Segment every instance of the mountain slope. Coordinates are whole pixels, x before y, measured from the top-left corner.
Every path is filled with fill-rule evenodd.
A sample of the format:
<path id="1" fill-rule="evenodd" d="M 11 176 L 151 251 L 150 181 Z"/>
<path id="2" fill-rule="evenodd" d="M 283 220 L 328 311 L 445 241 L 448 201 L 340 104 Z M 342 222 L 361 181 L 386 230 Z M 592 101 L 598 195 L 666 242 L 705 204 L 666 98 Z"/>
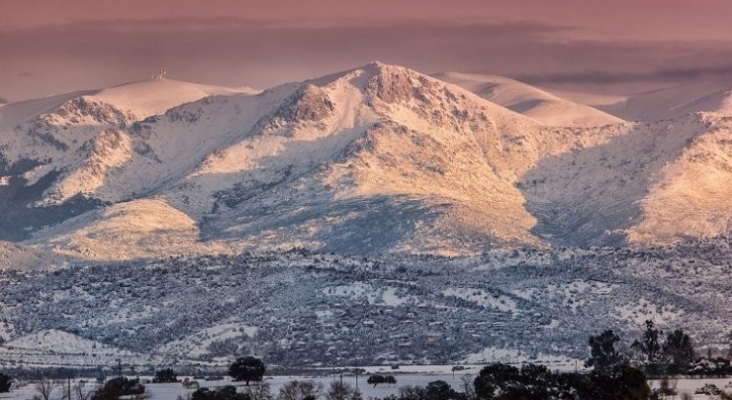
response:
<path id="1" fill-rule="evenodd" d="M 435 75 L 439 79 L 456 84 L 469 90 L 488 100 L 535 119 L 547 125 L 554 126 L 582 126 L 587 127 L 623 123 L 621 119 L 592 107 L 566 100 L 539 88 L 509 78 L 493 75 L 446 72 Z"/>
<path id="2" fill-rule="evenodd" d="M 666 165 L 661 172 L 663 178 L 649 189 L 649 194 L 641 203 L 643 211 L 643 219 L 631 229 L 629 237 L 631 241 L 643 244 L 664 244 L 678 240 L 699 237 L 709 237 L 732 232 L 732 119 L 714 114 L 704 114 L 699 118 L 710 127 L 705 134 L 693 138 L 674 161 Z"/>
<path id="3" fill-rule="evenodd" d="M 627 95 L 623 100 L 610 104 L 598 105 L 596 107 L 626 120 L 637 120 L 650 122 L 681 117 L 687 114 L 698 112 L 710 112 L 722 115 L 730 115 L 732 111 L 732 77 L 726 76 L 694 80 L 650 91 Z"/>
<path id="4" fill-rule="evenodd" d="M 711 347 L 716 353 L 727 351 L 732 302 L 729 295 L 732 236 L 656 248 L 517 250 L 486 253 L 478 257 L 453 259 L 409 256 L 355 257 L 298 251 L 230 256 L 180 257 L 66 268 L 51 272 L 39 271 L 0 274 L 0 306 L 4 310 L 0 333 L 8 346 L 0 345 L 0 365 L 52 363 L 84 365 L 114 364 L 114 356 L 137 366 L 182 365 L 229 365 L 237 354 L 255 352 L 272 364 L 325 365 L 432 363 L 456 362 L 488 348 L 509 350 L 530 359 L 544 353 L 585 358 L 587 338 L 610 326 L 628 339 L 641 337 L 645 320 L 652 319 L 663 331 L 683 326 L 699 347 Z"/>
<path id="5" fill-rule="evenodd" d="M 0 271 L 11 269 L 20 270 L 47 269 L 54 269 L 58 267 L 63 267 L 74 260 L 63 256 L 50 251 L 44 251 L 24 245 L 2 241 L 0 241 Z"/>
<path id="6" fill-rule="evenodd" d="M 104 260 L 119 260 L 149 258 L 180 254 L 221 254 L 233 252 L 231 246 L 226 247 L 212 243 L 199 243 L 199 231 L 196 222 L 187 215 L 167 204 L 163 199 L 153 198 L 120 203 L 89 212 L 38 232 L 30 244 L 41 244 L 57 253 L 85 259 Z"/>
<path id="7" fill-rule="evenodd" d="M 732 213 L 732 203 L 728 200 L 732 194 L 732 162 L 729 145 L 732 140 L 732 125 L 727 117 L 716 114 L 691 114 L 682 118 L 651 124 L 635 124 L 633 130 L 600 146 L 544 159 L 519 182 L 527 200 L 527 208 L 540 222 L 533 231 L 550 242 L 571 246 L 641 244 L 666 244 L 687 238 L 710 237 L 730 232 Z"/>
<path id="8" fill-rule="evenodd" d="M 523 208 L 524 200 L 513 181 L 545 154 L 564 152 L 579 143 L 592 146 L 622 132 L 623 128 L 579 132 L 568 129 L 545 128 L 536 122 L 484 100 L 465 90 L 403 68 L 374 63 L 362 68 L 304 83 L 300 88 L 259 124 L 253 135 L 208 159 L 175 197 L 191 200 L 198 191 L 217 193 L 213 216 L 208 215 L 202 233 L 208 238 L 245 239 L 250 245 L 267 248 L 298 245 L 332 251 L 377 253 L 384 251 L 433 252 L 448 254 L 477 251 L 492 245 L 542 245 L 529 231 L 536 222 Z M 230 188 L 220 184 L 229 179 Z"/>
<path id="9" fill-rule="evenodd" d="M 286 85 L 256 95 L 212 98 L 178 107 L 122 131 L 107 131 L 80 148 L 85 151 L 86 169 L 76 169 L 78 175 L 91 170 L 104 178 L 94 190 L 95 198 L 112 202 L 158 193 L 167 203 L 201 221 L 202 235 L 208 240 L 243 241 L 245 246 L 275 247 L 301 245 L 354 251 L 360 242 L 347 237 L 366 218 L 371 222 L 393 220 L 393 212 L 401 213 L 403 229 L 392 241 L 382 240 L 367 251 L 379 252 L 400 248 L 421 251 L 463 251 L 471 241 L 483 245 L 492 241 L 538 244 L 528 232 L 534 221 L 521 207 L 522 197 L 506 178 L 493 171 L 506 158 L 505 154 L 489 162 L 484 151 L 475 134 L 501 136 L 506 124 L 517 130 L 541 130 L 539 124 L 466 93 L 447 88 L 441 83 L 403 68 L 372 64 L 367 67 L 295 85 Z M 74 246 L 90 236 L 82 226 L 96 223 L 77 219 L 37 234 L 38 241 L 57 244 L 51 237 L 65 238 L 66 250 L 88 256 L 100 253 L 92 243 L 80 250 Z M 379 234 L 378 223 L 362 239 L 375 239 Z M 415 186 L 414 178 L 427 173 L 425 187 Z M 330 236 L 330 226 L 343 222 L 340 233 Z M 461 189 L 449 181 L 464 176 Z M 477 223 L 468 214 L 486 214 Z M 93 219 L 110 217 L 106 212 L 93 214 Z M 77 182 L 94 182 L 87 174 Z M 442 221 L 436 226 L 430 223 L 435 217 Z M 426 246 L 426 240 L 436 240 L 436 245 Z M 436 158 L 432 161 L 420 160 L 423 156 Z M 74 176 L 68 173 L 62 185 Z M 489 219 L 502 221 L 493 226 Z M 172 225 L 171 230 L 188 228 Z M 132 150 L 145 147 L 145 153 Z M 84 188 L 79 183 L 70 188 Z M 433 107 L 441 102 L 439 111 Z"/>
<path id="10" fill-rule="evenodd" d="M 513 183 L 546 155 L 563 153 L 577 146 L 594 146 L 626 131 L 622 125 L 604 129 L 549 128 L 458 87 L 401 67 L 373 63 L 360 68 L 296 84 L 288 84 L 259 93 L 215 96 L 185 104 L 136 122 L 132 111 L 103 113 L 119 118 L 118 123 L 95 127 L 94 133 L 43 166 L 58 171 L 41 189 L 36 204 L 56 206 L 74 199 L 94 200 L 94 208 L 134 200 L 126 204 L 89 213 L 38 232 L 32 242 L 68 254 L 89 258 L 150 256 L 158 244 L 174 253 L 202 249 L 278 248 L 300 246 L 353 253 L 416 252 L 455 254 L 480 251 L 491 246 L 545 245 L 530 232 L 537 220 L 524 208 L 524 197 Z M 138 225 L 134 219 L 143 217 L 146 198 L 165 204 L 161 224 L 152 232 Z M 109 242 L 116 235 L 124 244 L 125 251 L 115 252 Z M 154 239 L 161 232 L 171 240 Z M 178 215 L 191 219 L 180 225 Z M 194 245 L 199 237 L 208 244 Z M 130 249 L 137 242 L 140 251 Z"/>
<path id="11" fill-rule="evenodd" d="M 0 203 L 6 211 L 0 218 L 0 238 L 15 240 L 26 238 L 31 232 L 101 206 L 106 202 L 115 202 L 124 198 L 118 195 L 101 193 L 107 181 L 123 165 L 136 155 L 156 158 L 147 144 L 133 141 L 130 128 L 138 121 L 181 104 L 217 94 L 235 95 L 243 91 L 167 80 L 154 79 L 96 91 L 78 92 L 36 100 L 7 104 L 0 111 Z"/>
<path id="12" fill-rule="evenodd" d="M 359 254 L 395 253 L 470 254 L 496 247 L 567 245 L 613 245 L 673 242 L 689 235 L 706 237 L 726 232 L 732 215 L 728 200 L 730 123 L 724 113 L 693 114 L 658 123 L 624 123 L 595 126 L 548 126 L 483 98 L 463 88 L 403 67 L 374 63 L 304 82 L 286 84 L 257 93 L 241 93 L 161 80 L 126 85 L 75 98 L 56 100 L 59 104 L 19 125 L 0 141 L 3 158 L 0 201 L 7 211 L 0 220 L 1 236 L 67 255 L 100 260 L 151 257 L 157 253 L 174 254 L 228 253 L 251 249 L 288 249 L 294 247 Z M 505 81 L 494 91 L 505 100 L 553 99 L 552 95 L 515 82 Z M 170 107 L 189 98 L 216 91 L 221 93 Z"/>

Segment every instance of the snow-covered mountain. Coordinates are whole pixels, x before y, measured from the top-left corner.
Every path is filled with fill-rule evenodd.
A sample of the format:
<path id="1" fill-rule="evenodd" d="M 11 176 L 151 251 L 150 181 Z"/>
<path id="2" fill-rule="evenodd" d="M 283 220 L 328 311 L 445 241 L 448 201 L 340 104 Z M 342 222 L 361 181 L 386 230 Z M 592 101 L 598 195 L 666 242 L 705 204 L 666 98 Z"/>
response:
<path id="1" fill-rule="evenodd" d="M 627 120 L 654 121 L 665 119 L 674 119 L 690 113 L 699 112 L 711 112 L 723 115 L 732 115 L 732 77 L 723 77 L 721 78 L 708 78 L 686 82 L 646 92 L 628 95 L 620 101 L 610 104 L 601 105 L 597 107 Z"/>
<path id="2" fill-rule="evenodd" d="M 702 76 L 667 82 L 638 82 L 634 84 L 611 83 L 606 85 L 594 85 L 560 84 L 542 89 L 555 96 L 600 110 L 627 121 L 654 122 L 679 118 L 691 113 L 704 112 L 726 115 L 732 114 L 732 74 L 727 74 L 708 76 Z"/>
<path id="3" fill-rule="evenodd" d="M 540 88 L 508 78 L 496 75 L 447 72 L 434 75 L 439 79 L 456 84 L 486 99 L 551 126 L 599 126 L 622 123 L 622 119 L 586 105 L 570 101 Z"/>
<path id="4" fill-rule="evenodd" d="M 643 243 L 664 243 L 688 236 L 713 236 L 730 230 L 730 122 L 723 113 L 686 114 L 673 121 L 630 124 L 600 111 L 505 78 L 454 74 L 439 75 L 463 87 L 401 67 L 372 62 L 364 67 L 259 92 L 218 88 L 161 79 L 7 105 L 0 109 L 0 203 L 9 211 L 0 218 L 1 237 L 62 254 L 93 259 L 121 259 L 185 253 L 229 253 L 243 250 L 303 247 L 327 251 L 363 254 L 390 252 L 453 254 L 475 253 L 493 247 Z"/>

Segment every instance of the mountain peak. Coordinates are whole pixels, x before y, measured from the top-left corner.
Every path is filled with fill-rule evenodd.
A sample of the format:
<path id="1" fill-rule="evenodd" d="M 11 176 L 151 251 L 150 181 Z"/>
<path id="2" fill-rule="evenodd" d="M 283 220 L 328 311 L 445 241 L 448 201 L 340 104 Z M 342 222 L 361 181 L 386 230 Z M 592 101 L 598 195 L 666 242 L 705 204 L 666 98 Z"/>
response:
<path id="1" fill-rule="evenodd" d="M 579 105 L 516 81 L 484 75 L 444 75 L 462 82 L 450 83 L 401 66 L 375 61 L 357 68 L 302 82 L 286 84 L 255 95 L 236 95 L 242 91 L 167 79 L 144 80 L 55 100 L 62 103 L 18 126 L 0 126 L 0 193 L 23 193 L 22 202 L 0 204 L 10 211 L 0 218 L 0 234 L 12 240 L 28 240 L 32 234 L 40 248 L 102 258 L 111 257 L 112 235 L 100 235 L 116 226 L 137 244 L 156 236 L 148 254 L 154 254 L 161 245 L 180 253 L 203 243 L 230 248 L 277 248 L 297 246 L 350 253 L 417 252 L 460 254 L 480 251 L 487 246 L 620 243 L 637 221 L 642 206 L 656 198 L 678 213 L 678 204 L 665 199 L 693 198 L 686 189 L 706 185 L 699 193 L 713 193 L 715 199 L 731 198 L 719 182 L 728 182 L 726 153 L 714 150 L 726 145 L 729 122 L 679 120 L 661 125 L 618 124 L 555 126 L 538 122 L 541 113 L 587 115 Z M 728 202 L 704 207 L 715 212 L 699 231 L 717 233 L 728 220 Z M 648 241 L 670 230 L 651 221 L 634 231 L 637 241 Z M 155 215 L 167 215 L 147 228 L 133 223 L 155 204 Z M 714 167 L 717 178 L 705 181 L 698 176 Z M 680 176 L 686 183 L 672 187 L 654 182 L 679 182 Z M 482 99 L 468 83 L 486 89 Z M 605 195 L 609 186 L 619 198 Z M 13 111 L 12 103 L 0 112 Z"/>
<path id="2" fill-rule="evenodd" d="M 417 71 L 401 65 L 395 64 L 390 64 L 379 61 L 372 61 L 361 68 L 370 72 L 375 75 L 392 73 L 409 72 L 410 74 L 425 75 Z"/>
<path id="3" fill-rule="evenodd" d="M 257 92 L 252 89 L 235 89 L 224 87 L 198 84 L 189 82 L 175 80 L 167 79 L 150 79 L 126 83 L 102 90 L 93 95 L 102 101 L 132 112 L 138 117 L 143 119 L 149 116 L 161 114 L 171 108 L 187 102 L 195 101 L 205 97 L 217 95 L 251 94 Z"/>

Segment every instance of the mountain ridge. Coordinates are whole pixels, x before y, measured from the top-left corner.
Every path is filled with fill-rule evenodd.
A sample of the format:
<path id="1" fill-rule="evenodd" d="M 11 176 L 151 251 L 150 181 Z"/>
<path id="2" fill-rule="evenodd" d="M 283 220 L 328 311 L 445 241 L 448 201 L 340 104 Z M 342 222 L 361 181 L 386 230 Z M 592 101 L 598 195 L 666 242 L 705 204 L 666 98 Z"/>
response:
<path id="1" fill-rule="evenodd" d="M 726 202 L 707 202 L 686 212 L 683 226 L 668 227 L 666 209 L 680 211 L 686 203 L 704 198 L 690 194 L 698 185 L 720 200 L 727 194 L 729 122 L 722 113 L 690 114 L 674 122 L 628 123 L 614 117 L 594 127 L 581 123 L 557 127 L 516 112 L 451 83 L 403 67 L 374 62 L 366 66 L 261 91 L 234 90 L 163 80 L 137 82 L 71 98 L 57 98 L 55 108 L 46 100 L 34 107 L 45 111 L 9 128 L 5 123 L 0 142 L 0 197 L 12 212 L 0 224 L 7 232 L 4 237 L 47 251 L 97 260 L 151 257 L 156 251 L 174 254 L 223 252 L 300 247 L 348 253 L 427 253 L 447 255 L 474 254 L 492 248 L 644 244 L 663 244 L 681 239 L 687 231 L 704 238 L 729 231 L 724 221 L 731 213 Z M 504 79 L 508 94 L 556 100 L 558 96 Z M 715 179 L 698 179 L 706 167 L 715 170 Z M 114 251 L 110 232 L 116 232 L 123 251 Z M 595 109 L 590 115 L 606 119 L 606 115 Z M 588 106 L 576 105 L 575 110 L 587 111 Z M 615 197 L 605 201 L 611 187 Z"/>
<path id="2" fill-rule="evenodd" d="M 586 105 L 569 101 L 546 90 L 536 87 L 508 78 L 495 75 L 445 72 L 433 75 L 445 81 L 453 83 L 495 103 L 517 112 L 531 117 L 549 126 L 575 126 L 590 127 L 624 123 L 623 119 Z"/>

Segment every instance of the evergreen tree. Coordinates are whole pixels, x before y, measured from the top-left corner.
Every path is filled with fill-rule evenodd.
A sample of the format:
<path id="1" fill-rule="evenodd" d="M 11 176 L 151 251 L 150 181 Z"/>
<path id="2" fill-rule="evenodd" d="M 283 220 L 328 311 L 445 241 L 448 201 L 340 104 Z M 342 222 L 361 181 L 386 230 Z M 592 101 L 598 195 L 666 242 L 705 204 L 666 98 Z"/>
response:
<path id="1" fill-rule="evenodd" d="M 645 357 L 648 363 L 652 363 L 656 362 L 658 357 L 660 354 L 661 347 L 659 338 L 663 331 L 656 329 L 652 320 L 646 320 L 645 323 L 646 327 L 641 340 L 637 340 L 633 342 L 632 347 L 638 349 Z"/>
<path id="2" fill-rule="evenodd" d="M 690 337 L 681 330 L 678 329 L 668 334 L 662 348 L 662 352 L 668 363 L 667 370 L 668 374 L 676 374 L 685 373 L 694 358 L 694 349 Z"/>
<path id="3" fill-rule="evenodd" d="M 646 328 L 643 334 L 641 340 L 634 341 L 631 346 L 639 351 L 643 354 L 646 364 L 646 371 L 651 374 L 656 374 L 661 373 L 661 369 L 659 365 L 661 350 L 660 337 L 663 332 L 656 328 L 652 320 L 645 320 Z"/>
<path id="4" fill-rule="evenodd" d="M 464 395 L 455 391 L 451 386 L 444 381 L 439 380 L 428 383 L 427 387 L 426 387 L 424 400 L 464 400 Z"/>
<path id="5" fill-rule="evenodd" d="M 9 392 L 12 385 L 12 378 L 9 376 L 2 373 L 0 373 L 0 393 L 4 393 Z"/>
<path id="6" fill-rule="evenodd" d="M 245 381 L 248 387 L 251 381 L 261 381 L 266 370 L 264 363 L 260 359 L 249 356 L 239 358 L 229 367 L 229 375 L 233 377 L 235 381 Z"/>
<path id="7" fill-rule="evenodd" d="M 156 371 L 152 383 L 173 383 L 178 382 L 176 373 L 173 369 L 169 368 Z"/>
<path id="8" fill-rule="evenodd" d="M 145 386 L 140 383 L 138 379 L 131 380 L 124 377 L 119 377 L 107 381 L 104 386 L 96 391 L 92 396 L 92 400 L 117 400 L 124 396 L 142 395 L 145 391 Z"/>
<path id="9" fill-rule="evenodd" d="M 591 352 L 590 357 L 585 363 L 585 367 L 591 367 L 601 372 L 607 371 L 616 365 L 622 364 L 624 360 L 615 347 L 615 344 L 621 340 L 612 330 L 608 330 L 597 336 L 591 336 L 589 339 L 590 350 Z"/>

